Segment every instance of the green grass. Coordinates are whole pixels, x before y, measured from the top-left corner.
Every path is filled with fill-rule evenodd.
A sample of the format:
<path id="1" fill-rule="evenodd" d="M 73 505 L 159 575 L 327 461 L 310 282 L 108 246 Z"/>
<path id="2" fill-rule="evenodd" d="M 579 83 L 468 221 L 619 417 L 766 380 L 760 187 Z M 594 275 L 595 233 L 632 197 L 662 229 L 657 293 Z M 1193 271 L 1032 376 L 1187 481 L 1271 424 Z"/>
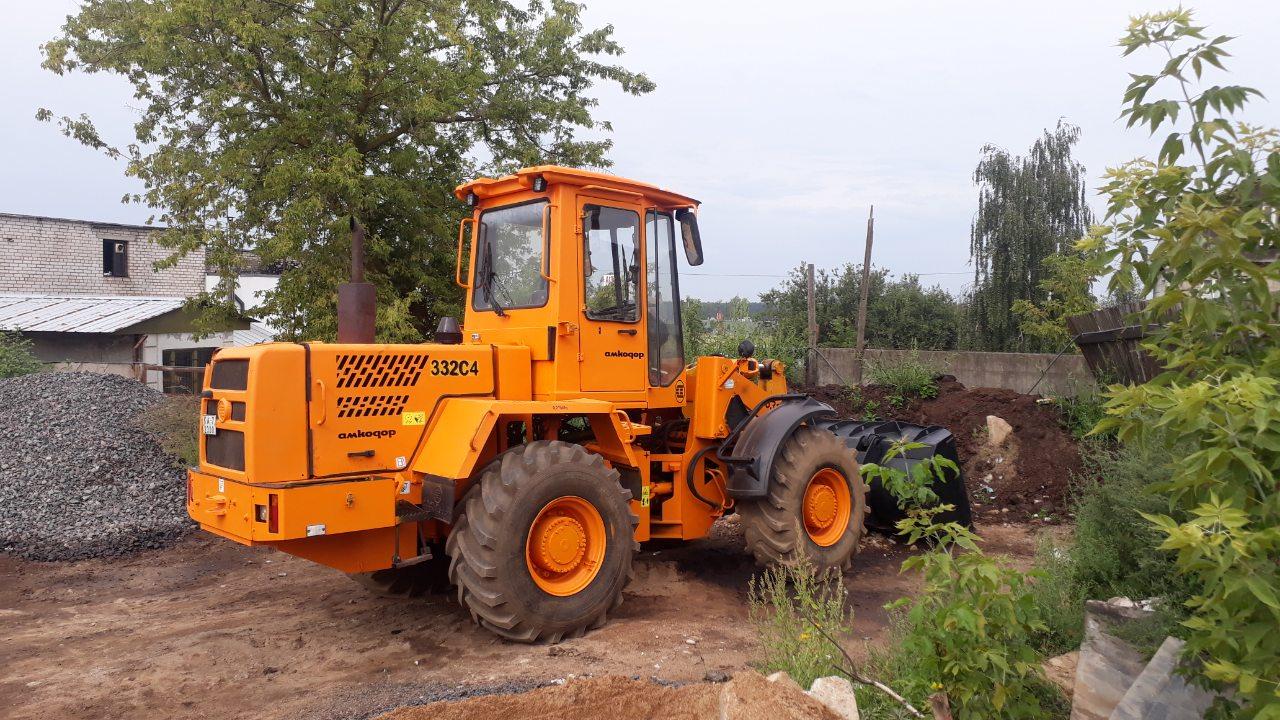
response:
<path id="1" fill-rule="evenodd" d="M 199 397 L 187 395 L 165 395 L 161 401 L 141 414 L 136 420 L 136 424 L 156 438 L 164 451 L 180 459 L 189 466 L 199 465 L 198 427 L 199 409 Z"/>
<path id="2" fill-rule="evenodd" d="M 815 678 L 834 674 L 833 666 L 841 657 L 840 651 L 811 626 L 814 622 L 832 634 L 841 632 L 850 618 L 845 606 L 847 593 L 838 570 L 818 574 L 808 563 L 802 562 L 792 566 L 772 566 L 751 580 L 749 586 L 749 615 L 759 638 L 761 654 L 756 667 L 763 673 L 784 671 L 805 689 L 809 688 Z"/>
<path id="3" fill-rule="evenodd" d="M 1151 621 L 1133 625 L 1131 642 L 1142 651 L 1153 651 L 1166 635 L 1182 635 L 1183 603 L 1194 591 L 1193 584 L 1174 570 L 1173 554 L 1156 549 L 1163 539 L 1139 513 L 1168 512 L 1167 499 L 1151 492 L 1148 486 L 1168 477 L 1168 459 L 1152 446 L 1114 444 L 1096 439 L 1081 446 L 1086 471 L 1076 480 L 1073 503 L 1076 519 L 1074 534 L 1068 542 L 1042 541 L 1035 565 L 1047 575 L 1034 583 L 1033 594 L 1050 628 L 1035 640 L 1043 652 L 1052 655 L 1078 647 L 1081 638 L 1084 600 L 1122 596 L 1137 600 L 1156 597 L 1166 600 Z"/>
<path id="4" fill-rule="evenodd" d="M 889 402 L 896 407 L 905 404 L 906 398 L 917 397 L 928 399 L 937 396 L 938 389 L 934 379 L 937 374 L 936 370 L 922 361 L 918 348 L 913 348 L 904 358 L 890 361 L 867 361 L 868 378 L 872 384 L 887 386 L 895 391 Z"/>

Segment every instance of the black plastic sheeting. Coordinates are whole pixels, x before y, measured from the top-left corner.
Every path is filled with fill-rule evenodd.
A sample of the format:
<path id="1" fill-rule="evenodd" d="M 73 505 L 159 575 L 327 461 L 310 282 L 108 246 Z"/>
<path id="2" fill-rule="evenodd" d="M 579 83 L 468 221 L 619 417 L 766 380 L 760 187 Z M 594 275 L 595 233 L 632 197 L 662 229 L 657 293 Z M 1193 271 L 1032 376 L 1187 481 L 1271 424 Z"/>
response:
<path id="1" fill-rule="evenodd" d="M 934 522 L 956 522 L 967 527 L 972 527 L 972 515 L 957 452 L 955 439 L 951 432 L 939 426 L 924 426 L 897 421 L 873 422 L 850 420 L 825 421 L 815 423 L 844 439 L 848 447 L 856 451 L 859 464 L 874 463 L 901 470 L 910 474 L 912 467 L 939 455 L 954 462 L 956 469 L 944 471 L 942 478 L 935 480 L 931 487 L 939 499 L 939 504 L 953 505 L 954 509 L 937 515 Z M 868 504 L 870 512 L 866 522 L 869 527 L 891 533 L 896 532 L 895 524 L 906 516 L 894 497 L 874 479 L 869 485 Z M 908 450 L 886 462 L 883 455 L 898 441 L 919 443 L 924 446 Z"/>

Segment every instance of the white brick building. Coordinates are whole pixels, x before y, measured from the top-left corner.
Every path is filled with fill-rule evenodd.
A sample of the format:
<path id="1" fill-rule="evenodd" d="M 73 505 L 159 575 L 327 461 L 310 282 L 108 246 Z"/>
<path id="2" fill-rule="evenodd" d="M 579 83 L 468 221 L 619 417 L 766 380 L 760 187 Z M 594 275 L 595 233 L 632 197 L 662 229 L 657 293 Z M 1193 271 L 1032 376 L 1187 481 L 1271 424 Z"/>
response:
<path id="1" fill-rule="evenodd" d="M 62 368 L 112 372 L 140 378 L 159 388 L 190 381 L 193 374 L 155 370 L 153 366 L 203 366 L 215 348 L 267 339 L 264 328 L 245 319 L 219 333 L 198 340 L 191 336 L 192 318 L 182 302 L 207 288 L 204 251 L 190 252 L 171 267 L 156 271 L 155 264 L 168 257 L 171 251 L 153 242 L 154 227 L 0 213 L 0 330 L 17 331 L 32 341 L 39 359 Z M 252 288 L 272 283 L 255 277 Z M 247 307 L 256 306 L 255 298 L 245 298 Z"/>

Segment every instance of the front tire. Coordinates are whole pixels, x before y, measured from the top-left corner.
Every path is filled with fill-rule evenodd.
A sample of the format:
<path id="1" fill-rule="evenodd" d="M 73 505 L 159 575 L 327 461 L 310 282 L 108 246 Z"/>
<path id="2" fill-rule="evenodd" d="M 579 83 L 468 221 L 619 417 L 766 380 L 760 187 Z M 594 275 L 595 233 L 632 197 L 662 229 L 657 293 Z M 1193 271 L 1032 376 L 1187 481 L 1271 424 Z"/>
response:
<path id="1" fill-rule="evenodd" d="M 799 428 L 782 446 L 774 465 L 766 496 L 754 501 L 740 502 L 738 506 L 743 519 L 747 547 L 761 564 L 793 564 L 803 559 L 819 571 L 835 568 L 848 569 L 857 550 L 864 528 L 867 488 L 860 475 L 854 454 L 841 439 L 826 430 L 805 426 Z"/>
<path id="2" fill-rule="evenodd" d="M 619 473 L 579 445 L 556 441 L 538 441 L 510 450 L 489 463 L 465 499 L 446 544 L 450 578 L 457 587 L 458 599 L 477 623 L 504 638 L 519 642 L 558 641 L 604 625 L 608 612 L 621 603 L 623 589 L 632 576 L 632 562 L 638 545 L 633 538 L 638 519 L 629 509 L 630 492 L 619 485 Z"/>

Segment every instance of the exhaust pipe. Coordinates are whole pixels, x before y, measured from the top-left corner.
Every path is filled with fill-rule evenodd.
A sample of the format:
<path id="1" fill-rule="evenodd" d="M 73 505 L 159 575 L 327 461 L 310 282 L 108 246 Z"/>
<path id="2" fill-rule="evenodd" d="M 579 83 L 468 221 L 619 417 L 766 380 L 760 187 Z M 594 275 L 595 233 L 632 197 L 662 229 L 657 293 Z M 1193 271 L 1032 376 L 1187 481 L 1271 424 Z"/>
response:
<path id="1" fill-rule="evenodd" d="M 340 284 L 338 292 L 337 318 L 338 322 L 337 339 L 338 343 L 373 343 L 375 335 L 376 295 L 374 284 L 364 282 L 364 246 L 365 232 L 363 226 L 352 216 L 349 221 L 351 233 L 351 282 Z"/>

